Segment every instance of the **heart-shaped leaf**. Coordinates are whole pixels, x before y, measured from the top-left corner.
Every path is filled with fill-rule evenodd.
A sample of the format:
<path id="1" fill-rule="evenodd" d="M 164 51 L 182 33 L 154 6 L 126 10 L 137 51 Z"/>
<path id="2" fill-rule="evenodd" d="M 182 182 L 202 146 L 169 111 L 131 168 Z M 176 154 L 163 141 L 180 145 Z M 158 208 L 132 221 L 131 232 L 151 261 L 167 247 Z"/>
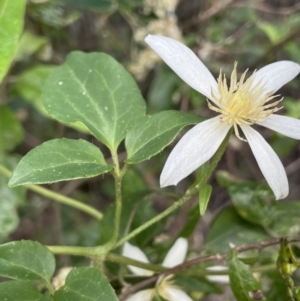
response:
<path id="1" fill-rule="evenodd" d="M 90 267 L 82 267 L 80 268 L 74 268 L 68 275 L 66 279 L 65 285 L 55 292 L 54 297 L 54 301 L 115 301 L 119 301 L 113 289 L 104 275 L 98 269 Z"/>
<path id="2" fill-rule="evenodd" d="M 112 169 L 114 165 L 107 165 L 101 151 L 94 145 L 84 140 L 75 140 L 62 138 L 51 140 L 37 147 L 24 156 L 17 166 L 9 182 L 9 186 L 11 187 L 19 185 L 30 184 L 50 183 L 59 181 L 92 177 L 102 174 Z"/>
<path id="3" fill-rule="evenodd" d="M 0 245 L 0 275 L 6 277 L 23 280 L 40 281 L 49 282 L 54 272 L 55 268 L 55 261 L 54 257 L 50 251 L 45 247 L 37 242 L 29 241 L 19 241 L 15 242 L 12 242 Z"/>
<path id="4" fill-rule="evenodd" d="M 18 280 L 15 280 L 11 281 L 7 281 L 0 283 L 0 300 L 4 301 L 39 301 L 42 295 L 41 294 L 38 290 L 32 283 L 28 281 Z"/>
<path id="5" fill-rule="evenodd" d="M 47 111 L 60 122 L 68 124 L 73 123 L 81 123 L 85 125 L 93 135 L 113 151 L 116 151 L 119 144 L 125 137 L 128 131 L 141 121 L 145 114 L 145 104 L 138 87 L 132 77 L 120 64 L 107 54 L 101 53 L 95 53 L 87 54 L 79 52 L 73 52 L 67 58 L 66 62 L 60 67 L 54 70 L 46 82 L 43 91 L 43 100 Z"/>

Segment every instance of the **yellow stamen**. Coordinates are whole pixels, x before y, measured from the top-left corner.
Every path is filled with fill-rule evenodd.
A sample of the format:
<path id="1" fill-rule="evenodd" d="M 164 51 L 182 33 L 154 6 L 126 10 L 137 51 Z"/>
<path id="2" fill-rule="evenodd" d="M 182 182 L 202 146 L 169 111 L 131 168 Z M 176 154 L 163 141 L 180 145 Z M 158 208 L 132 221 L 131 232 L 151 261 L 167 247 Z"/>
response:
<path id="1" fill-rule="evenodd" d="M 239 82 L 237 79 L 237 62 L 234 63 L 234 68 L 231 74 L 231 79 L 229 89 L 225 77 L 221 70 L 218 79 L 218 88 L 219 96 L 218 98 L 212 90 L 213 104 L 208 101 L 208 107 L 212 110 L 221 114 L 221 121 L 225 122 L 234 127 L 234 132 L 238 138 L 245 141 L 239 134 L 238 125 L 244 124 L 247 125 L 252 125 L 258 121 L 262 121 L 271 114 L 281 109 L 283 107 L 275 107 L 281 102 L 283 98 L 275 101 L 272 103 L 268 103 L 273 99 L 278 97 L 280 95 L 271 96 L 271 93 L 265 93 L 262 81 L 254 85 L 254 80 L 255 72 L 245 81 L 247 70 L 241 76 Z"/>
<path id="2" fill-rule="evenodd" d="M 157 294 L 167 300 L 170 300 L 169 291 L 168 293 L 167 288 L 173 287 L 174 288 L 179 288 L 174 284 L 173 280 L 173 276 L 175 275 L 170 275 L 166 277 L 159 280 L 156 288 L 157 292 Z"/>

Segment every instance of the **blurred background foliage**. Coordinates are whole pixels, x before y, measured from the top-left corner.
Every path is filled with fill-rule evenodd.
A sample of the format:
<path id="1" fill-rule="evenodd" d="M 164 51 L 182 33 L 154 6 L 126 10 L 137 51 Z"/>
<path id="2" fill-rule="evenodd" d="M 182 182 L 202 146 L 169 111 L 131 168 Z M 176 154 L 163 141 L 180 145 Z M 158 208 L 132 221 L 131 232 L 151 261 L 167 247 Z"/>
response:
<path id="1" fill-rule="evenodd" d="M 190 88 L 169 69 L 143 41 L 148 33 L 168 36 L 183 42 L 192 48 L 217 78 L 220 68 L 229 75 L 236 60 L 239 71 L 243 72 L 249 67 L 249 74 L 258 68 L 278 60 L 293 60 L 300 63 L 300 2 L 296 0 L 121 0 L 28 0 L 27 4 L 24 30 L 14 62 L 0 87 L 0 162 L 12 170 L 20 157 L 36 146 L 47 140 L 58 137 L 83 138 L 99 146 L 110 162 L 109 152 L 88 134 L 59 124 L 48 116 L 41 101 L 43 84 L 52 70 L 64 62 L 66 55 L 75 50 L 90 52 L 101 51 L 111 55 L 124 65 L 137 81 L 147 102 L 149 114 L 168 109 L 188 111 L 206 117 L 212 116 L 204 97 Z M 201 219 L 195 198 L 165 222 L 158 223 L 136 237 L 133 242 L 143 248 L 153 262 L 160 262 L 171 244 L 169 239 L 179 235 L 191 238 L 191 256 L 229 251 L 229 243 L 236 245 L 253 242 L 274 237 L 300 234 L 300 157 L 299 142 L 264 129 L 259 129 L 282 159 L 288 175 L 290 186 L 290 193 L 287 199 L 279 202 L 275 201 L 260 172 L 248 145 L 233 137 L 216 174 L 210 181 L 213 190 L 206 214 Z M 0 174 L 0 242 L 23 239 L 33 239 L 49 245 L 64 244 L 90 246 L 105 241 L 112 231 L 114 206 L 114 187 L 111 177 L 79 180 L 51 185 L 53 190 L 80 200 L 107 212 L 100 225 L 83 214 L 67 207 L 59 205 L 30 192 L 25 193 L 25 188 L 7 189 L 7 178 Z M 157 156 L 132 168 L 124 178 L 124 209 L 120 236 L 174 203 L 192 182 L 193 174 L 175 187 L 162 192 L 157 190 L 160 171 L 173 145 Z M 195 300 L 230 300 L 230 294 L 224 286 L 225 297 L 213 295 L 222 292 L 192 269 L 191 273 L 196 283 L 190 289 Z M 300 76 L 279 91 L 285 97 L 280 113 L 299 118 L 300 114 Z M 271 300 L 285 301 L 285 285 L 275 272 L 265 272 L 258 276 Z M 259 254 L 255 251 L 253 264 L 267 265 L 275 262 L 278 247 L 270 247 Z M 83 259 L 58 256 L 59 266 L 83 263 Z M 109 274 L 116 275 L 117 266 L 110 264 L 106 266 Z M 119 150 L 120 158 L 125 159 L 126 155 L 122 146 Z"/>

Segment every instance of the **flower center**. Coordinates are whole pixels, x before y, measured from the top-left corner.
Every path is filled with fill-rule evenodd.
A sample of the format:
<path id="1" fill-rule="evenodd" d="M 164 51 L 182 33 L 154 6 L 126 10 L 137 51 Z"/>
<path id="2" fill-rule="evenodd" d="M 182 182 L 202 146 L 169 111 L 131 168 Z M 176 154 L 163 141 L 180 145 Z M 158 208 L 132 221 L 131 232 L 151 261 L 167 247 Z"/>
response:
<path id="1" fill-rule="evenodd" d="M 170 296 L 168 291 L 167 288 L 172 288 L 170 287 L 177 288 L 177 287 L 173 282 L 173 276 L 175 275 L 170 275 L 166 277 L 158 280 L 156 288 L 157 294 L 167 300 L 171 300 L 171 296 Z"/>
<path id="2" fill-rule="evenodd" d="M 257 83 L 254 82 L 255 72 L 245 81 L 247 69 L 242 75 L 239 81 L 237 79 L 237 62 L 235 62 L 231 77 L 230 85 L 228 88 L 226 79 L 221 70 L 218 79 L 218 91 L 220 96 L 218 97 L 212 92 L 214 103 L 207 102 L 210 109 L 221 114 L 221 121 L 225 122 L 234 127 L 235 134 L 239 139 L 244 140 L 239 134 L 238 125 L 242 124 L 251 125 L 258 121 L 262 121 L 268 116 L 282 108 L 283 107 L 278 108 L 277 105 L 283 98 L 270 103 L 268 103 L 279 95 L 271 96 L 273 93 L 266 93 L 262 82 L 261 81 Z"/>

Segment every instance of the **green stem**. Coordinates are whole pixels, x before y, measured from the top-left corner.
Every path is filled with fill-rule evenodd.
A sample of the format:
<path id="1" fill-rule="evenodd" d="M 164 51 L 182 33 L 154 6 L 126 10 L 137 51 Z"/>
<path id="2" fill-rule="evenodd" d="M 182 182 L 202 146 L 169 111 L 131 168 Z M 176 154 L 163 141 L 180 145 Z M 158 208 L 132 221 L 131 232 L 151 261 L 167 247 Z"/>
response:
<path id="1" fill-rule="evenodd" d="M 47 281 L 45 282 L 48 289 L 51 295 L 55 294 L 54 293 L 54 289 L 51 283 Z"/>
<path id="2" fill-rule="evenodd" d="M 47 246 L 47 247 L 51 253 L 56 254 L 61 254 L 77 256 L 81 256 L 90 257 L 92 258 L 96 256 L 101 252 L 100 247 L 87 247 L 67 246 Z"/>
<path id="3" fill-rule="evenodd" d="M 113 253 L 108 253 L 105 259 L 105 260 L 118 263 L 121 264 L 128 265 L 132 265 L 136 267 L 143 268 L 152 271 L 160 273 L 164 272 L 168 269 L 164 267 L 163 266 L 154 264 L 146 263 L 139 261 L 133 259 L 128 257 L 118 255 Z"/>
<path id="4" fill-rule="evenodd" d="M 102 220 L 103 216 L 101 212 L 94 208 L 81 202 L 71 198 L 52 191 L 43 187 L 36 185 L 24 185 L 26 188 L 48 198 L 58 202 L 72 207 L 82 211 L 92 216 L 98 220 Z M 12 174 L 13 173 L 2 165 L 0 165 L 0 173 L 9 178 Z"/>
<path id="5" fill-rule="evenodd" d="M 225 150 L 231 134 L 231 130 L 230 130 L 223 141 L 218 150 L 212 159 L 209 167 L 207 171 L 200 180 L 200 181 L 193 184 L 187 191 L 184 196 L 164 211 L 134 230 L 126 236 L 121 239 L 115 244 L 114 248 L 121 246 L 124 243 L 137 235 L 146 229 L 162 219 L 169 215 L 180 207 L 188 201 L 192 197 L 197 194 L 201 185 L 205 184 L 212 173 L 216 167 L 222 156 Z"/>
<path id="6" fill-rule="evenodd" d="M 63 254 L 76 256 L 80 256 L 93 257 L 94 255 L 94 248 L 84 247 L 65 246 L 47 246 L 47 247 L 51 253 L 56 254 Z"/>
<path id="7" fill-rule="evenodd" d="M 10 176 L 11 178 L 12 172 L 6 168 L 2 165 L 0 163 L 0 173 L 2 173 L 5 177 L 9 178 Z"/>
<path id="8" fill-rule="evenodd" d="M 40 186 L 36 185 L 25 185 L 27 188 L 53 200 L 72 207 L 82 211 L 92 216 L 98 220 L 102 220 L 103 216 L 101 212 L 94 208 L 81 202 L 52 191 Z"/>
<path id="9" fill-rule="evenodd" d="M 66 246 L 47 246 L 50 252 L 54 254 L 63 254 L 77 256 L 83 256 L 92 258 L 96 258 L 104 254 L 105 260 L 122 264 L 127 265 L 131 265 L 142 268 L 152 271 L 160 273 L 165 271 L 168 269 L 158 265 L 154 264 L 146 263 L 123 256 L 119 255 L 113 253 L 105 254 L 107 251 L 105 247 L 88 247 Z"/>
<path id="10" fill-rule="evenodd" d="M 116 207 L 115 211 L 114 228 L 113 234 L 111 240 L 107 244 L 111 247 L 108 249 L 111 249 L 115 244 L 118 238 L 120 226 L 122 209 L 122 178 L 124 173 L 125 172 L 120 170 L 119 161 L 118 157 L 117 152 L 112 152 L 112 158 L 115 165 L 115 168 L 113 174 L 115 181 L 115 193 Z"/>

